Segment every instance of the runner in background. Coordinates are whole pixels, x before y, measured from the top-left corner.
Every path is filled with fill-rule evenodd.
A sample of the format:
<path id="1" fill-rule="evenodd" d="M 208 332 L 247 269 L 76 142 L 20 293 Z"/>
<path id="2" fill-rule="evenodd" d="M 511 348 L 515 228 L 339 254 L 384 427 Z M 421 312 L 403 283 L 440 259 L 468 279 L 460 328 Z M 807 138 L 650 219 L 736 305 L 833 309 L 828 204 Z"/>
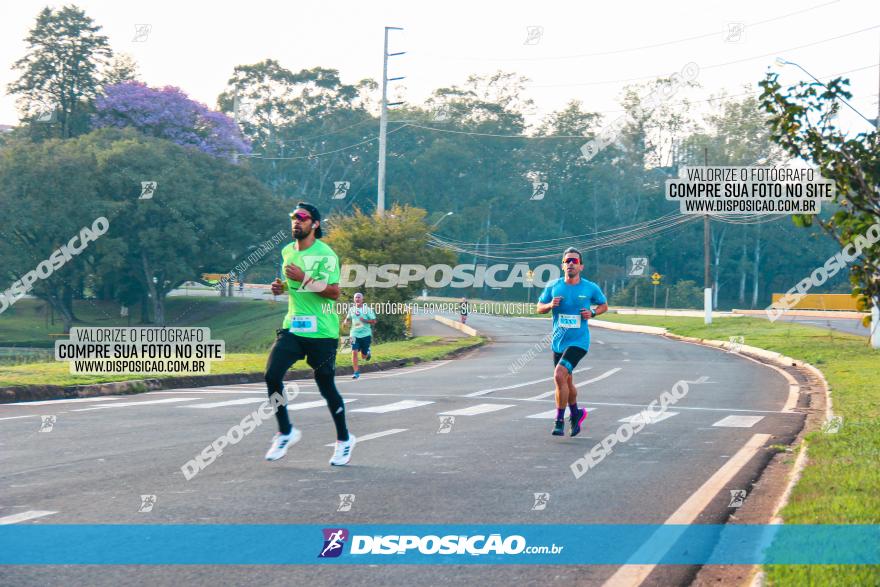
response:
<path id="1" fill-rule="evenodd" d="M 372 325 L 378 323 L 374 311 L 364 304 L 364 297 L 362 293 L 356 293 L 353 298 L 355 305 L 349 309 L 343 325 L 351 324 L 350 336 L 352 355 L 353 374 L 351 379 L 358 379 L 360 375 L 358 364 L 358 353 L 366 362 L 371 359 L 370 347 L 372 338 Z"/>

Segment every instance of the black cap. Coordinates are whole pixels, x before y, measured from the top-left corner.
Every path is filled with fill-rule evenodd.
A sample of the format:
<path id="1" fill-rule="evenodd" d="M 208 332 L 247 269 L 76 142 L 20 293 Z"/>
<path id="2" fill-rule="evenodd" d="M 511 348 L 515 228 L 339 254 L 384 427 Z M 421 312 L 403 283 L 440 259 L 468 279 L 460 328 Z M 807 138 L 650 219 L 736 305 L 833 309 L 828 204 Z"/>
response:
<path id="1" fill-rule="evenodd" d="M 299 209 L 303 209 L 307 211 L 310 215 L 314 221 L 321 221 L 321 216 L 319 210 L 313 205 L 309 203 L 305 202 L 298 202 L 296 207 Z M 315 238 L 321 238 L 323 234 L 321 227 L 319 226 L 315 231 Z M 295 212 L 291 212 L 290 214 L 291 218 Z"/>

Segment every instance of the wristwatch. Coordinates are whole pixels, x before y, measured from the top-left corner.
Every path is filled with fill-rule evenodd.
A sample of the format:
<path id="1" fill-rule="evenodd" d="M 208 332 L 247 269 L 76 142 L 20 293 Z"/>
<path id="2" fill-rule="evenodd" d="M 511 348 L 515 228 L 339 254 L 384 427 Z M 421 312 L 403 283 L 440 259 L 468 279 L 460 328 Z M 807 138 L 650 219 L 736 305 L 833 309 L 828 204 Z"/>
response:
<path id="1" fill-rule="evenodd" d="M 595 310 L 591 308 L 590 310 L 591 312 L 591 318 L 595 318 L 595 317 L 597 314 Z"/>

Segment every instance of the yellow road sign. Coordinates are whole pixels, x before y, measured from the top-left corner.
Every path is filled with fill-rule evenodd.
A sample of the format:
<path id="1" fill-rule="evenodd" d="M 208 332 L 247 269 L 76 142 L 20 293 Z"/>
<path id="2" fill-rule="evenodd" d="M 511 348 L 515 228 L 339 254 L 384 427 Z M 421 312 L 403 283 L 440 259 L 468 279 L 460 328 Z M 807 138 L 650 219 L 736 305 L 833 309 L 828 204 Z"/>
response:
<path id="1" fill-rule="evenodd" d="M 652 280 L 657 281 L 658 281 L 663 277 L 658 273 L 656 272 L 651 275 Z"/>

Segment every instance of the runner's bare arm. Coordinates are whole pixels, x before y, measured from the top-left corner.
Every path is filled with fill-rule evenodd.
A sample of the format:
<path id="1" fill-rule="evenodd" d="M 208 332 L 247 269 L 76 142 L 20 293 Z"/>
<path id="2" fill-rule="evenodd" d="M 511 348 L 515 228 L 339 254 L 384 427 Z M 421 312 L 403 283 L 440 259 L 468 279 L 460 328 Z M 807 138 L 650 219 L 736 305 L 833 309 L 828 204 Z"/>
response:
<path id="1" fill-rule="evenodd" d="M 312 279 L 306 276 L 303 284 L 303 288 L 317 294 L 322 297 L 337 300 L 342 293 L 338 284 L 329 285 L 325 282 Z"/>
<path id="2" fill-rule="evenodd" d="M 605 304 L 601 304 L 597 306 L 593 310 L 593 315 L 590 317 L 594 318 L 608 311 L 608 306 L 606 302 Z"/>
<path id="3" fill-rule="evenodd" d="M 536 305 L 536 311 L 540 314 L 544 314 L 552 310 L 553 308 L 558 307 L 562 299 L 561 295 L 553 298 L 551 302 L 545 303 L 538 302 Z"/>

